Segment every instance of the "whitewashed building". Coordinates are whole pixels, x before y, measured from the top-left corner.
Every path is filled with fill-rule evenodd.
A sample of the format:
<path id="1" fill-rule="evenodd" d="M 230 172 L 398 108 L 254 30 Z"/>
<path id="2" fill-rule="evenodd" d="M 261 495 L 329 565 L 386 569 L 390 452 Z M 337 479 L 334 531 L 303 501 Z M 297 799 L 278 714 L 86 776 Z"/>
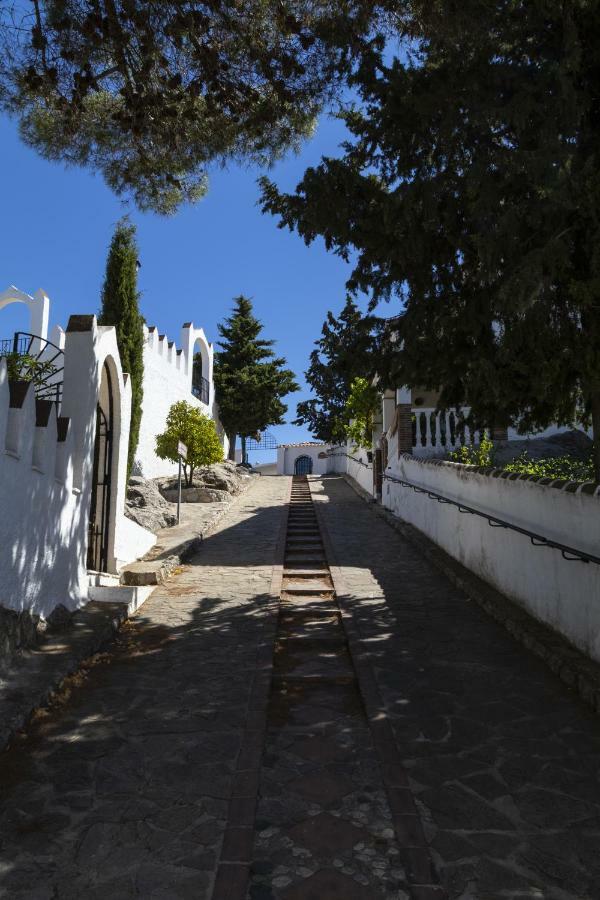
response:
<path id="1" fill-rule="evenodd" d="M 331 471 L 331 462 L 329 457 L 330 445 L 323 442 L 308 442 L 282 444 L 277 447 L 277 475 L 295 475 L 326 474 Z"/>
<path id="2" fill-rule="evenodd" d="M 40 290 L 32 297 L 13 287 L 0 294 L 0 310 L 14 303 L 25 304 L 30 316 L 29 332 L 5 339 L 0 347 L 0 575 L 0 629 L 2 609 L 47 618 L 59 603 L 72 610 L 86 603 L 98 573 L 118 573 L 123 566 L 147 552 L 155 542 L 156 536 L 124 516 L 131 396 L 128 374 L 122 371 L 114 327 L 99 326 L 94 315 L 71 315 L 66 330 L 56 326 L 48 338 L 49 298 Z M 202 331 L 189 323 L 182 328 L 182 347 L 178 349 L 154 328 L 146 328 L 144 398 L 137 466 L 147 478 L 172 472 L 174 465 L 155 456 L 155 435 L 163 430 L 170 405 L 183 398 L 214 417 L 213 350 Z M 22 354 L 46 364 L 47 370 L 37 382 L 10 379 L 7 362 Z M 199 356 L 194 377 L 194 357 Z"/>

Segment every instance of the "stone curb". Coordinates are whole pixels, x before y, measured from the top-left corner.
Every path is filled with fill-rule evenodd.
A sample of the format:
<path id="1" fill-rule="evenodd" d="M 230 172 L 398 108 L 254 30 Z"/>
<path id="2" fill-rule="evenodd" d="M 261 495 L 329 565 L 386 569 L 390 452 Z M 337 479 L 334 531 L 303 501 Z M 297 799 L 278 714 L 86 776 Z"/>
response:
<path id="1" fill-rule="evenodd" d="M 4 749 L 16 732 L 25 727 L 36 709 L 49 704 L 64 680 L 79 669 L 83 660 L 92 656 L 110 642 L 128 616 L 126 603 L 90 602 L 75 614 L 72 626 L 63 632 L 50 636 L 36 650 L 25 650 L 15 656 L 11 664 L 0 675 L 0 752 Z"/>
<path id="2" fill-rule="evenodd" d="M 204 539 L 212 534 L 223 517 L 231 510 L 235 508 L 238 503 L 246 494 L 256 479 L 252 479 L 236 494 L 232 496 L 231 502 L 222 505 L 206 523 L 200 533 L 195 533 L 170 549 L 168 555 L 161 555 L 159 547 L 154 547 L 140 560 L 124 567 L 121 571 L 121 583 L 128 586 L 157 585 L 162 584 L 178 566 L 186 563 L 200 550 Z"/>
<path id="3" fill-rule="evenodd" d="M 510 633 L 519 642 L 538 657 L 595 712 L 600 714 L 600 665 L 587 657 L 562 636 L 547 625 L 538 621 L 514 602 L 460 564 L 415 527 L 394 516 L 390 511 L 376 503 L 370 495 L 348 475 L 341 475 L 351 488 L 389 525 L 411 543 L 456 586 L 480 606 Z"/>

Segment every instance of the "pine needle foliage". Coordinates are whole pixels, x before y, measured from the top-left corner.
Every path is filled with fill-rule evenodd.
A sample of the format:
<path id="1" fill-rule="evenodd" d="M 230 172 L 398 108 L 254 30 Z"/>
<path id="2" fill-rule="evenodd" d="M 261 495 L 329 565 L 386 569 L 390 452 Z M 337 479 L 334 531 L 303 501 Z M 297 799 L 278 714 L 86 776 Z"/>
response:
<path id="1" fill-rule="evenodd" d="M 98 318 L 99 324 L 115 326 L 117 341 L 123 372 L 129 375 L 131 387 L 131 416 L 128 455 L 128 478 L 131 473 L 137 448 L 142 412 L 143 390 L 143 373 L 144 321 L 139 309 L 139 293 L 137 287 L 138 250 L 135 237 L 135 227 L 125 217 L 117 225 L 110 244 L 101 299 L 101 308 Z"/>
<path id="2" fill-rule="evenodd" d="M 219 416 L 230 441 L 229 458 L 234 459 L 236 436 L 241 436 L 243 445 L 246 438 L 258 434 L 271 425 L 282 424 L 287 407 L 283 400 L 286 395 L 299 389 L 293 372 L 285 367 L 286 362 L 284 358 L 276 356 L 272 349 L 274 341 L 261 338 L 262 324 L 254 315 L 251 300 L 242 295 L 234 299 L 233 314 L 217 327 L 221 338 L 217 345 L 222 349 L 215 353 L 214 379 Z"/>
<path id="3" fill-rule="evenodd" d="M 205 195 L 209 164 L 241 159 L 268 165 L 312 132 L 318 110 L 336 90 L 358 47 L 371 30 L 374 3 L 363 0 L 178 0 L 34 0 L 33 4 L 8 0 L 0 5 L 0 106 L 17 117 L 23 139 L 45 157 L 101 172 L 112 191 L 132 198 L 140 208 L 166 214 Z"/>

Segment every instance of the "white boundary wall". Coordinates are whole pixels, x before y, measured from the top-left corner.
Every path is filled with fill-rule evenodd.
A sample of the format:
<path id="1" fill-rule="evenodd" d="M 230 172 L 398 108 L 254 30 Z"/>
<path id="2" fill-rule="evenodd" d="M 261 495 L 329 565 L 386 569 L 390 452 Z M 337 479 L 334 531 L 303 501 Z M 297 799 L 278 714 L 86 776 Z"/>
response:
<path id="1" fill-rule="evenodd" d="M 145 328 L 143 396 L 142 417 L 134 469 L 148 479 L 173 474 L 177 471 L 177 464 L 158 458 L 155 453 L 156 436 L 164 431 L 169 408 L 176 402 L 183 400 L 198 408 L 206 415 L 214 419 L 227 456 L 228 444 L 219 421 L 214 396 L 213 371 L 213 347 L 208 342 L 203 330 L 195 328 L 191 322 L 182 327 L 180 349 L 164 335 L 160 335 L 155 327 Z M 193 358 L 198 351 L 202 356 L 203 377 L 207 379 L 209 386 L 208 405 L 202 402 L 192 394 Z"/>
<path id="2" fill-rule="evenodd" d="M 373 473 L 373 464 L 368 461 L 367 451 L 363 448 L 359 447 L 353 447 L 349 444 L 346 451 L 348 455 L 346 458 L 346 473 L 362 487 L 369 495 L 374 496 Z"/>
<path id="3" fill-rule="evenodd" d="M 565 560 L 558 550 L 533 546 L 528 538 L 511 530 L 491 527 L 479 516 L 461 513 L 456 506 L 442 504 L 410 489 L 386 480 L 383 487 L 383 504 L 401 519 L 417 528 L 469 569 L 521 605 L 535 617 L 559 631 L 575 645 L 594 659 L 600 662 L 600 565 Z M 600 489 L 557 483 L 557 487 L 522 478 L 512 479 L 499 476 L 499 470 L 481 470 L 449 462 L 417 459 L 408 455 L 390 455 L 388 473 L 561 543 L 596 556 L 600 556 Z"/>

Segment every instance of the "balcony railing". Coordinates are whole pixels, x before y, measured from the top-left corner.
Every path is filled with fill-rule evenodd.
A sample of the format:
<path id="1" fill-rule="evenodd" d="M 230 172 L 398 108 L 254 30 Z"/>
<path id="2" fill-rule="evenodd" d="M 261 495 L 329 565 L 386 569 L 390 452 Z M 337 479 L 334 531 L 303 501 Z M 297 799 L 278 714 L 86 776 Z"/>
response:
<path id="1" fill-rule="evenodd" d="M 438 411 L 434 408 L 413 408 L 413 454 L 419 456 L 433 456 L 442 455 L 457 449 L 461 446 L 477 446 L 485 436 L 485 431 L 472 429 L 453 411 Z M 467 407 L 462 410 L 462 417 L 467 417 L 470 411 Z"/>
<path id="2" fill-rule="evenodd" d="M 16 332 L 12 339 L 6 339 L 0 340 L 0 357 L 12 358 L 15 362 L 9 365 L 16 370 L 17 377 L 25 381 L 31 381 L 34 385 L 35 394 L 38 399 L 50 400 L 60 404 L 62 397 L 64 366 L 64 353 L 62 349 L 44 338 L 28 333 Z"/>
<path id="3" fill-rule="evenodd" d="M 192 384 L 192 394 L 204 404 L 209 406 L 210 392 L 210 385 L 208 380 L 202 376 L 198 378 L 194 378 Z"/>

